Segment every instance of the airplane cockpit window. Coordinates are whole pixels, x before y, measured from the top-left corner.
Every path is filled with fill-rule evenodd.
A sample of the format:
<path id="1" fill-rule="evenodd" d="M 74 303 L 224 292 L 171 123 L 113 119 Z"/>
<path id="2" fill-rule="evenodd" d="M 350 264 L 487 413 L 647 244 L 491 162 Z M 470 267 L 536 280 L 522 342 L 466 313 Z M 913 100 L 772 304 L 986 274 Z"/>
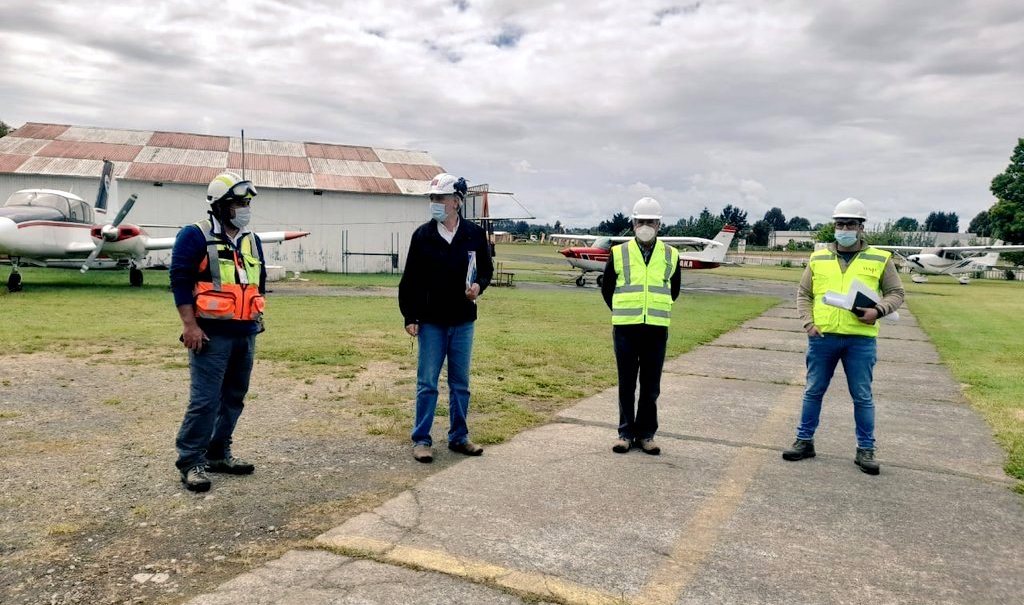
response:
<path id="1" fill-rule="evenodd" d="M 86 223 L 92 224 L 92 207 L 83 201 L 73 200 L 69 200 L 70 212 L 69 219 L 75 222 Z"/>
<path id="2" fill-rule="evenodd" d="M 595 240 L 594 245 L 595 248 L 599 248 L 608 250 L 612 247 L 612 242 L 609 238 L 603 237 Z"/>
<path id="3" fill-rule="evenodd" d="M 63 216 L 68 217 L 70 213 L 69 202 L 65 197 L 51 193 L 39 192 L 17 192 L 9 197 L 5 204 L 5 207 L 16 206 L 31 206 L 52 208 L 60 212 Z"/>

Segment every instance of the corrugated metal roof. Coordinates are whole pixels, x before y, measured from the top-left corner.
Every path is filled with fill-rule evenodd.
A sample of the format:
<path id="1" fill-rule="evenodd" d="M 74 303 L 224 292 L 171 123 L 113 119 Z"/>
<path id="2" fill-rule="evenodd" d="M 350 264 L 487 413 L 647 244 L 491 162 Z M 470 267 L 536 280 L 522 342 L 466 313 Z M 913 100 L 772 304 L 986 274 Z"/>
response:
<path id="1" fill-rule="evenodd" d="M 0 154 L 0 172 L 15 172 L 19 166 L 25 163 L 31 156 L 26 155 L 4 154 Z"/>
<path id="2" fill-rule="evenodd" d="M 348 160 L 336 160 L 320 158 L 310 158 L 309 161 L 314 173 L 320 173 L 341 176 L 392 178 L 383 164 L 375 162 L 367 162 Z"/>
<path id="3" fill-rule="evenodd" d="M 78 176 L 100 176 L 102 159 L 114 160 L 118 176 L 129 179 L 188 183 L 204 185 L 227 167 L 239 172 L 241 167 L 241 138 L 166 132 L 155 132 L 30 123 L 0 140 L 0 173 L 39 174 L 66 174 Z M 425 152 L 318 143 L 246 139 L 246 175 L 261 187 L 419 195 L 426 191 L 430 178 L 444 170 Z"/>
<path id="4" fill-rule="evenodd" d="M 209 167 L 224 169 L 227 165 L 228 153 L 224 152 L 147 146 L 142 149 L 135 158 L 135 162 L 185 165 Z"/>
<path id="5" fill-rule="evenodd" d="M 375 154 L 379 157 L 381 162 L 387 163 L 410 164 L 437 166 L 437 163 L 432 159 L 428 153 L 420 151 L 413 151 L 386 149 L 374 149 Z"/>
<path id="6" fill-rule="evenodd" d="M 18 137 L 8 136 L 0 139 L 0 153 L 15 154 L 33 155 L 45 146 L 49 144 L 49 140 Z"/>
<path id="7" fill-rule="evenodd" d="M 200 135 L 158 131 L 154 133 L 147 145 L 158 147 L 168 147 L 182 149 L 221 151 L 225 152 L 229 151 L 229 137 Z"/>
<path id="8" fill-rule="evenodd" d="M 36 153 L 37 156 L 63 158 L 83 159 L 133 161 L 143 147 L 132 145 L 123 145 L 104 143 L 89 143 L 54 140 Z"/>
<path id="9" fill-rule="evenodd" d="M 135 180 L 205 184 L 209 183 L 216 175 L 220 173 L 221 169 L 209 167 L 146 163 L 132 163 L 124 178 Z"/>
<path id="10" fill-rule="evenodd" d="M 153 135 L 153 131 L 118 130 L 72 126 L 59 136 L 54 138 L 58 140 L 88 142 L 110 143 L 146 146 Z"/>
<path id="11" fill-rule="evenodd" d="M 261 170 L 311 173 L 310 161 L 304 157 L 297 157 L 248 153 L 248 149 L 245 157 L 247 170 Z M 232 152 L 228 156 L 227 166 L 231 169 L 241 169 L 241 154 Z"/>
<path id="12" fill-rule="evenodd" d="M 305 143 L 294 142 L 253 139 L 246 138 L 245 147 L 246 155 L 251 154 L 258 154 L 301 157 L 306 157 Z M 238 137 L 231 137 L 229 151 L 233 153 L 241 153 L 241 139 Z"/>
<path id="13" fill-rule="evenodd" d="M 36 138 L 54 140 L 70 127 L 67 125 L 27 123 L 10 134 L 14 136 L 29 138 Z"/>

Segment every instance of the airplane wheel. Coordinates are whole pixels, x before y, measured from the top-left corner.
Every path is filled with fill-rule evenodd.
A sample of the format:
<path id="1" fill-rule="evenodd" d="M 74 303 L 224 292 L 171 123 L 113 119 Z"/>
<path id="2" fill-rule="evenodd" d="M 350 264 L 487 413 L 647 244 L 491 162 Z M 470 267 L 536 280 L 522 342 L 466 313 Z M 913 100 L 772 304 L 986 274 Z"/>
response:
<path id="1" fill-rule="evenodd" d="M 22 284 L 21 275 L 18 273 L 12 273 L 9 277 L 7 284 L 8 292 L 18 292 L 22 290 Z"/>
<path id="2" fill-rule="evenodd" d="M 129 281 L 131 287 L 141 287 L 143 284 L 143 276 L 142 271 L 136 268 L 131 268 L 129 274 Z"/>
<path id="3" fill-rule="evenodd" d="M 598 286 L 598 287 L 602 287 L 603 285 L 604 278 L 603 273 L 602 275 L 598 275 L 596 282 Z"/>
<path id="4" fill-rule="evenodd" d="M 579 287 L 583 287 L 585 284 L 585 277 L 582 275 L 575 280 L 576 285 Z"/>

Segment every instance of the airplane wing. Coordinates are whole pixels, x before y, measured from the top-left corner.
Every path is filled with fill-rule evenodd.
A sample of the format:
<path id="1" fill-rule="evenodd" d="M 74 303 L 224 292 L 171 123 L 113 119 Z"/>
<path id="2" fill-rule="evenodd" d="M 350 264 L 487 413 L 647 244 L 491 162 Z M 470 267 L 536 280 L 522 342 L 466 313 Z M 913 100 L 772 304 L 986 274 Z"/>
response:
<path id="1" fill-rule="evenodd" d="M 871 247 L 894 252 L 919 252 L 927 248 L 936 248 L 933 246 L 906 246 L 884 245 L 872 245 Z"/>
<path id="2" fill-rule="evenodd" d="M 713 240 L 698 237 L 682 236 L 660 236 L 657 238 L 667 244 L 678 246 L 716 247 L 722 244 Z M 635 236 L 605 236 L 589 235 L 567 234 L 551 234 L 548 239 L 573 240 L 592 242 L 599 239 L 607 240 L 617 243 L 627 242 Z"/>
<path id="3" fill-rule="evenodd" d="M 95 245 L 91 242 L 70 242 L 65 247 L 65 252 L 69 255 L 89 254 L 95 250 Z"/>
<path id="4" fill-rule="evenodd" d="M 558 240 L 567 240 L 594 241 L 601 238 L 606 238 L 607 236 L 586 235 L 568 234 L 550 234 L 547 239 Z"/>
<path id="5" fill-rule="evenodd" d="M 983 245 L 981 246 L 961 246 L 939 247 L 940 250 L 944 251 L 967 252 L 1009 252 L 1024 251 L 1024 245 Z"/>

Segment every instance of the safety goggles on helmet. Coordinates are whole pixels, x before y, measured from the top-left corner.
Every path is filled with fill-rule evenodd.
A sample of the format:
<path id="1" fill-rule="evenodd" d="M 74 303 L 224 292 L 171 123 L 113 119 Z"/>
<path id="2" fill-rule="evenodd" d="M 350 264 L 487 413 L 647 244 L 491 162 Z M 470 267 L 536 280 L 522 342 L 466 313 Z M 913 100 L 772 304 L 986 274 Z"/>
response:
<path id="1" fill-rule="evenodd" d="M 257 195 L 257 191 L 251 181 L 245 180 L 237 183 L 228 189 L 217 201 L 243 201 L 248 202 Z"/>

